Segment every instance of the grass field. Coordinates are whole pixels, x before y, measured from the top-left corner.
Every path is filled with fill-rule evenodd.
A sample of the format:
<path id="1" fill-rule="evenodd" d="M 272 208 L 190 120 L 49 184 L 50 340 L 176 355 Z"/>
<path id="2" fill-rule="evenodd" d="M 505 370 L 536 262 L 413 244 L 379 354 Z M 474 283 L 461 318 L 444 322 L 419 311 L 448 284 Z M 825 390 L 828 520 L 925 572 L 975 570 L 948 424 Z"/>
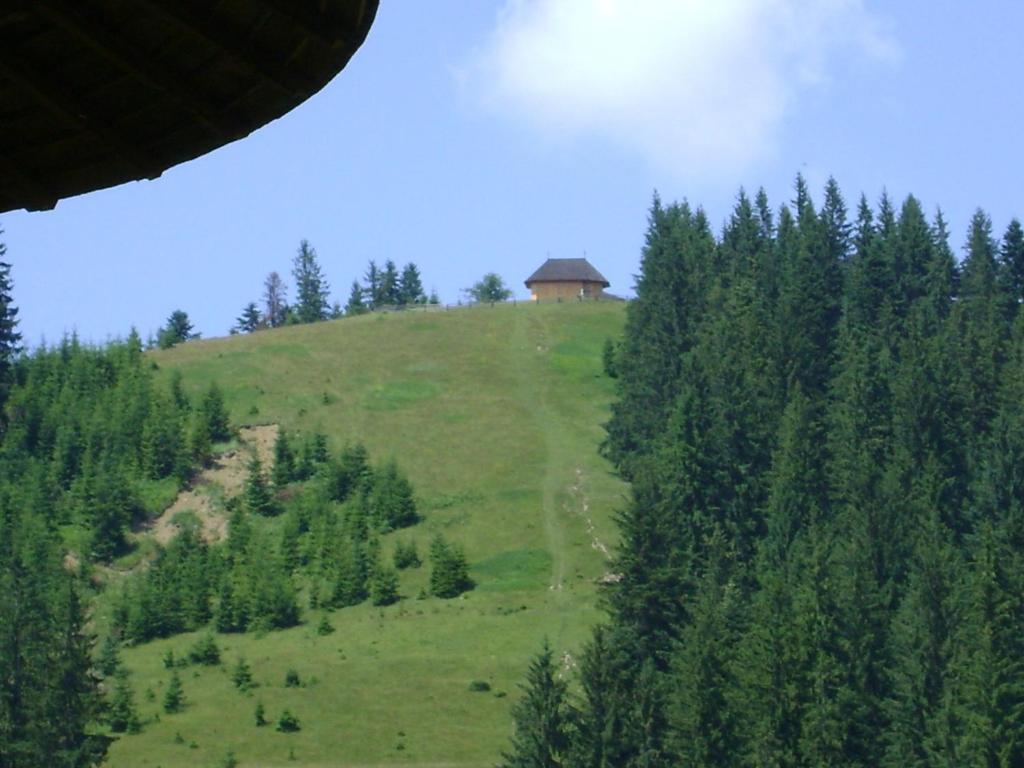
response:
<path id="1" fill-rule="evenodd" d="M 163 715 L 159 705 L 170 675 L 161 662 L 168 647 L 180 658 L 196 640 L 191 634 L 124 651 L 144 726 L 142 733 L 121 738 L 110 748 L 110 766 L 217 766 L 231 749 L 241 766 L 490 766 L 499 760 L 511 730 L 509 711 L 530 658 L 546 636 L 568 670 L 599 613 L 597 580 L 608 571 L 605 548 L 614 547 L 614 512 L 622 506 L 626 489 L 597 454 L 613 386 L 600 370 L 603 339 L 620 334 L 625 312 L 621 303 L 505 306 L 367 316 L 193 343 L 152 355 L 162 374 L 180 369 L 187 389 L 198 393 L 214 379 L 223 387 L 235 424 L 278 423 L 288 430 L 323 430 L 338 449 L 348 440 L 363 440 L 375 460 L 394 456 L 415 485 L 423 523 L 385 538 L 384 551 L 389 555 L 396 537 L 416 540 L 422 553 L 437 530 L 465 547 L 477 589 L 453 601 L 418 597 L 428 578 L 427 568 L 402 572 L 401 602 L 383 609 L 365 605 L 329 613 L 334 634 L 317 634 L 321 613 L 308 610 L 302 627 L 263 635 L 217 636 L 224 661 L 220 667 L 188 667 L 182 675 L 188 705 L 181 714 Z M 240 694 L 230 682 L 230 670 L 240 654 L 247 657 L 259 685 L 251 694 Z M 300 732 L 275 732 L 274 723 L 285 708 L 300 720 Z M 253 715 L 258 700 L 272 724 L 257 729 Z M 297 670 L 303 686 L 284 687 L 287 670 Z M 472 681 L 487 681 L 490 691 L 470 691 Z"/>

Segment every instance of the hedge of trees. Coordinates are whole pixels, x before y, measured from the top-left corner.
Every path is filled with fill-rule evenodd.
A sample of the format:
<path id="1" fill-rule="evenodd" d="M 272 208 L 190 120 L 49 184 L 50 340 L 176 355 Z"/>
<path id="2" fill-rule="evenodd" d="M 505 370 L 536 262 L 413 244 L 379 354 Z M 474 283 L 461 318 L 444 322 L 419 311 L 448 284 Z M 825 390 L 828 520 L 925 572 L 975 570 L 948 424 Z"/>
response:
<path id="1" fill-rule="evenodd" d="M 699 208 L 653 201 L 637 287 L 623 339 L 608 354 L 619 392 L 603 449 L 632 485 L 632 500 L 621 516 L 622 545 L 614 566 L 621 579 L 608 587 L 609 616 L 581 657 L 579 696 L 559 684 L 549 650 L 538 656 L 528 678 L 508 765 L 730 766 L 753 765 L 915 766 L 1024 764 L 1024 356 L 1024 230 L 1015 219 L 997 240 L 989 217 L 980 210 L 971 219 L 961 263 L 955 260 L 942 214 L 928 219 L 914 196 L 897 205 L 884 195 L 875 209 L 862 197 L 851 218 L 836 183 L 828 183 L 820 210 L 800 178 L 793 202 L 773 212 L 763 192 L 751 200 L 743 193 L 719 236 Z"/>
<path id="2" fill-rule="evenodd" d="M 251 301 L 244 306 L 231 333 L 244 333 L 291 324 L 315 322 L 360 314 L 385 307 L 399 307 L 440 302 L 434 292 L 428 297 L 424 291 L 420 270 L 414 262 L 407 263 L 400 269 L 390 258 L 380 267 L 373 259 L 369 263 L 362 283 L 357 279 L 352 283 L 348 299 L 343 308 L 337 301 L 330 303 L 330 286 L 324 274 L 315 250 L 305 238 L 300 244 L 293 262 L 292 274 L 296 293 L 294 304 L 288 303 L 288 286 L 277 271 L 272 271 L 265 280 L 262 303 Z M 173 316 L 168 322 L 168 328 L 172 327 Z"/>
<path id="3" fill-rule="evenodd" d="M 253 459 L 240 497 L 229 501 L 230 519 L 226 541 L 212 546 L 205 542 L 198 527 L 186 524 L 145 573 L 134 578 L 120 597 L 114 620 L 116 634 L 130 642 L 140 642 L 198 629 L 212 622 L 220 633 L 281 628 L 295 625 L 300 620 L 299 587 L 306 587 L 312 607 L 337 608 L 356 605 L 370 599 L 375 605 L 387 605 L 399 599 L 397 571 L 382 555 L 380 535 L 419 522 L 412 485 L 392 459 L 373 466 L 362 444 L 349 445 L 335 458 L 327 452 L 323 435 L 314 435 L 293 452 L 294 439 L 281 432 L 274 449 L 278 457 L 269 478 L 258 460 Z M 257 520 L 280 515 L 281 523 L 273 532 Z M 273 492 L 299 480 L 285 502 Z"/>

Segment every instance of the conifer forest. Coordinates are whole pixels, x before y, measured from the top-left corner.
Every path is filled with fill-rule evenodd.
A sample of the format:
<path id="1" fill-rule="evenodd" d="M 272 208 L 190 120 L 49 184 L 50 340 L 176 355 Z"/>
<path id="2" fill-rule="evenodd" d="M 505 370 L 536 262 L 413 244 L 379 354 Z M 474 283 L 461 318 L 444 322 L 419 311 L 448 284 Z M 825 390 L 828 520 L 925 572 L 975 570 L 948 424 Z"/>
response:
<path id="1" fill-rule="evenodd" d="M 625 336 L 605 350 L 605 368 L 617 376 L 617 397 L 603 449 L 632 486 L 631 499 L 621 512 L 617 581 L 606 588 L 607 620 L 594 631 L 570 686 L 547 647 L 533 660 L 515 711 L 516 728 L 506 766 L 1024 766 L 1024 423 L 1024 231 L 1015 219 L 1000 236 L 980 209 L 971 220 L 959 261 L 941 213 L 928 217 L 915 197 L 848 209 L 835 182 L 829 182 L 819 209 L 800 178 L 792 202 L 774 211 L 762 191 L 752 200 L 742 192 L 719 235 L 700 208 L 654 200 Z"/>

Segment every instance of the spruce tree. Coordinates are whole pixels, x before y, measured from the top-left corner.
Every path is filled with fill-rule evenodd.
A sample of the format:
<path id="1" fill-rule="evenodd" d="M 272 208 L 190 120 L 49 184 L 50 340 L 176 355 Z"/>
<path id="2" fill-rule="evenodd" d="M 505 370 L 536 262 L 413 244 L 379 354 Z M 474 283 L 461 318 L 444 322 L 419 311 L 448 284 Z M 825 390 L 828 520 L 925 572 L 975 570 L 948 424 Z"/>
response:
<path id="1" fill-rule="evenodd" d="M 373 472 L 368 501 L 371 516 L 378 530 L 382 533 L 415 524 L 418 519 L 411 483 L 399 470 L 396 462 L 392 459 L 384 464 L 381 468 Z"/>
<path id="2" fill-rule="evenodd" d="M 282 488 L 295 479 L 296 470 L 294 453 L 284 430 L 278 432 L 273 448 L 274 454 L 274 463 L 271 473 L 271 480 L 275 487 Z"/>
<path id="3" fill-rule="evenodd" d="M 228 440 L 232 437 L 228 414 L 222 391 L 216 382 L 212 382 L 207 389 L 197 411 L 199 417 L 204 423 L 211 442 L 219 442 Z"/>
<path id="4" fill-rule="evenodd" d="M 418 268 L 414 263 L 410 262 L 403 267 L 398 283 L 398 288 L 397 292 L 400 306 L 427 303 Z"/>
<path id="5" fill-rule="evenodd" d="M 382 306 L 386 302 L 382 286 L 382 277 L 381 272 L 374 260 L 370 260 L 364 276 L 365 286 L 363 291 L 366 301 L 368 310 L 375 310 Z"/>
<path id="6" fill-rule="evenodd" d="M 340 543 L 340 550 L 336 564 L 336 571 L 332 599 L 333 605 L 339 607 L 353 606 L 362 603 L 369 595 L 370 564 L 365 542 L 357 537 L 352 537 Z"/>
<path id="7" fill-rule="evenodd" d="M 399 274 L 395 262 L 389 258 L 385 263 L 380 279 L 380 284 L 381 304 L 391 306 L 397 306 L 401 304 L 401 290 Z"/>
<path id="8" fill-rule="evenodd" d="M 0 414 L 11 385 L 12 366 L 21 352 L 21 334 L 17 332 L 18 318 L 18 309 L 13 303 L 13 282 L 11 278 L 11 265 L 6 259 L 6 245 L 0 240 Z M 4 232 L 0 227 L 0 238 Z"/>
<path id="9" fill-rule="evenodd" d="M 134 694 L 127 673 L 122 672 L 117 675 L 110 701 L 108 705 L 106 718 L 112 732 L 117 733 L 136 733 L 140 728 L 140 722 L 134 699 Z"/>
<path id="10" fill-rule="evenodd" d="M 647 232 L 636 289 L 636 299 L 627 306 L 627 325 L 618 361 L 620 373 L 617 383 L 618 400 L 613 405 L 604 451 L 628 480 L 632 474 L 632 463 L 651 448 L 653 437 L 659 433 L 679 389 L 683 354 L 692 344 L 707 298 L 703 288 L 712 267 L 715 244 L 704 217 L 694 213 L 687 204 L 664 207 L 656 195 L 649 214 Z"/>
<path id="11" fill-rule="evenodd" d="M 243 309 L 241 314 L 236 320 L 235 328 L 238 332 L 245 333 L 251 333 L 263 327 L 263 317 L 255 302 L 249 302 Z"/>
<path id="12" fill-rule="evenodd" d="M 250 690 L 253 685 L 253 681 L 251 669 L 243 656 L 240 656 L 232 670 L 231 679 L 236 688 L 243 692 Z"/>
<path id="13" fill-rule="evenodd" d="M 972 543 L 972 559 L 967 580 L 965 617 L 958 629 L 957 655 L 950 677 L 955 686 L 955 714 L 959 723 L 956 739 L 956 755 L 961 763 L 997 766 L 1012 766 L 1024 764 L 1024 609 L 1024 559 L 1019 551 L 1010 545 L 1003 525 L 984 523 Z"/>
<path id="14" fill-rule="evenodd" d="M 164 694 L 162 704 L 164 712 L 170 714 L 179 712 L 184 708 L 185 702 L 185 697 L 182 683 L 177 670 L 172 670 L 171 676 Z"/>
<path id="15" fill-rule="evenodd" d="M 71 575 L 63 575 L 55 597 L 58 632 L 46 662 L 49 685 L 44 689 L 36 692 L 46 703 L 44 718 L 45 727 L 51 731 L 45 743 L 48 764 L 64 766 L 88 766 L 102 754 L 106 747 L 88 732 L 103 708 L 98 686 L 98 681 L 93 674 L 91 653 L 93 638 L 85 631 L 86 617 L 78 586 Z"/>
<path id="16" fill-rule="evenodd" d="M 373 605 L 378 606 L 390 605 L 398 601 L 398 575 L 395 569 L 378 563 L 373 570 L 370 582 L 370 598 Z"/>
<path id="17" fill-rule="evenodd" d="M 296 288 L 296 304 L 295 309 L 298 322 L 309 323 L 327 319 L 329 315 L 329 286 L 322 274 L 316 252 L 307 240 L 302 240 L 293 262 L 293 276 Z"/>
<path id="18" fill-rule="evenodd" d="M 782 265 L 779 312 L 783 374 L 786 380 L 799 383 L 806 395 L 812 398 L 826 391 L 835 351 L 835 333 L 839 319 L 841 282 L 840 263 L 829 243 L 829 238 L 838 236 L 826 231 L 813 207 L 803 178 L 797 177 L 795 221 L 788 220 L 788 209 L 784 208 L 780 226 L 779 248 Z"/>
<path id="19" fill-rule="evenodd" d="M 199 334 L 195 332 L 186 312 L 179 309 L 172 312 L 167 321 L 165 326 L 158 331 L 158 346 L 162 349 L 167 349 L 180 343 L 199 338 Z"/>
<path id="20" fill-rule="evenodd" d="M 345 316 L 351 316 L 365 314 L 369 309 L 364 301 L 364 290 L 357 281 L 353 281 L 350 291 L 349 297 L 345 306 Z"/>
<path id="21" fill-rule="evenodd" d="M 96 665 L 97 669 L 104 678 L 113 677 L 121 666 L 119 651 L 120 644 L 112 631 L 104 639 Z"/>
<path id="22" fill-rule="evenodd" d="M 629 643 L 621 642 L 622 633 L 612 628 L 598 625 L 579 658 L 579 678 L 582 694 L 573 719 L 575 728 L 571 736 L 571 759 L 565 764 L 601 768 L 627 764 L 633 756 L 630 751 L 635 738 L 627 737 L 636 719 L 632 717 L 637 697 L 633 695 L 631 683 L 637 680 L 637 676 L 623 674 L 623 654 Z"/>
<path id="23" fill-rule="evenodd" d="M 991 219 L 979 209 L 972 218 L 967 243 L 967 255 L 962 265 L 959 293 L 952 320 L 955 332 L 952 342 L 956 350 L 958 374 L 957 395 L 962 398 L 963 418 L 963 433 L 969 440 L 969 450 L 978 451 L 995 412 L 999 370 L 1004 360 L 1006 342 L 1010 331 L 1006 310 L 1007 298 L 999 281 L 995 242 L 992 237 Z"/>
<path id="24" fill-rule="evenodd" d="M 448 599 L 453 598 L 471 589 L 474 585 L 468 574 L 468 565 L 461 546 L 450 544 L 439 533 L 432 541 L 430 550 L 431 570 L 429 581 L 431 593 L 435 596 Z"/>
<path id="25" fill-rule="evenodd" d="M 275 513 L 275 505 L 262 470 L 262 465 L 257 454 L 253 454 L 247 467 L 247 476 L 243 491 L 244 507 L 246 512 L 253 515 L 269 516 Z"/>
<path id="26" fill-rule="evenodd" d="M 951 728 L 949 704 L 953 694 L 950 672 L 955 645 L 954 638 L 963 619 L 961 595 L 964 564 L 953 546 L 953 537 L 936 513 L 927 521 L 925 530 L 919 539 L 910 570 L 906 593 L 894 616 L 891 643 L 893 695 L 886 703 L 889 725 L 885 737 L 884 765 L 916 767 L 956 763 L 956 750 L 952 747 L 957 726 Z"/>
<path id="27" fill-rule="evenodd" d="M 511 750 L 503 755 L 505 768 L 557 768 L 563 765 L 568 752 L 571 715 L 567 700 L 567 685 L 558 675 L 551 648 L 545 640 L 540 653 L 531 661 L 522 690 L 523 696 L 513 707 L 512 713 L 515 730 L 511 740 Z"/>
<path id="28" fill-rule="evenodd" d="M 1011 305 L 1015 311 L 1024 300 L 1024 228 L 1016 217 L 1009 224 L 1003 238 L 999 253 L 1000 280 Z"/>

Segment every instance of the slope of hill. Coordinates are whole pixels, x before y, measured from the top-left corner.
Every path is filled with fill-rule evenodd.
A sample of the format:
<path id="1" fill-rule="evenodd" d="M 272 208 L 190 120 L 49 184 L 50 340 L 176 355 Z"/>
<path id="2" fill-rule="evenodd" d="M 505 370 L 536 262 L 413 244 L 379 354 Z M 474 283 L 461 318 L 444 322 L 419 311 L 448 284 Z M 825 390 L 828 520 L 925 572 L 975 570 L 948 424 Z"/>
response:
<path id="1" fill-rule="evenodd" d="M 508 712 L 527 664 L 546 635 L 568 669 L 592 625 L 598 618 L 598 582 L 606 573 L 616 530 L 612 521 L 626 490 L 597 452 L 613 388 L 601 371 L 600 350 L 606 337 L 619 335 L 625 315 L 621 304 L 507 306 L 369 316 L 189 344 L 152 355 L 163 373 L 180 369 L 187 387 L 198 393 L 213 379 L 223 388 L 235 424 L 275 423 L 287 430 L 324 431 L 336 450 L 348 441 L 363 440 L 375 460 L 393 456 L 414 484 L 424 522 L 384 538 L 383 550 L 388 557 L 396 540 L 416 539 L 422 556 L 436 531 L 465 547 L 477 589 L 453 601 L 422 596 L 429 568 L 402 571 L 401 602 L 383 609 L 364 605 L 328 613 L 334 633 L 317 633 L 321 612 L 306 610 L 302 627 L 273 633 L 217 636 L 224 662 L 218 667 L 190 667 L 182 672 L 187 706 L 180 714 L 166 715 L 159 706 L 170 675 L 161 661 L 169 649 L 180 658 L 196 640 L 191 634 L 123 651 L 144 725 L 142 733 L 123 737 L 110 749 L 110 766 L 218 766 L 231 750 L 241 766 L 494 765 L 512 729 Z M 258 686 L 249 695 L 237 692 L 229 672 L 240 655 L 246 657 Z M 273 726 L 286 708 L 299 719 L 301 731 L 281 734 Z M 270 725 L 255 727 L 256 702 L 263 703 Z M 285 687 L 285 674 L 294 668 L 303 685 Z M 470 691 L 473 681 L 487 682 L 491 690 Z"/>

